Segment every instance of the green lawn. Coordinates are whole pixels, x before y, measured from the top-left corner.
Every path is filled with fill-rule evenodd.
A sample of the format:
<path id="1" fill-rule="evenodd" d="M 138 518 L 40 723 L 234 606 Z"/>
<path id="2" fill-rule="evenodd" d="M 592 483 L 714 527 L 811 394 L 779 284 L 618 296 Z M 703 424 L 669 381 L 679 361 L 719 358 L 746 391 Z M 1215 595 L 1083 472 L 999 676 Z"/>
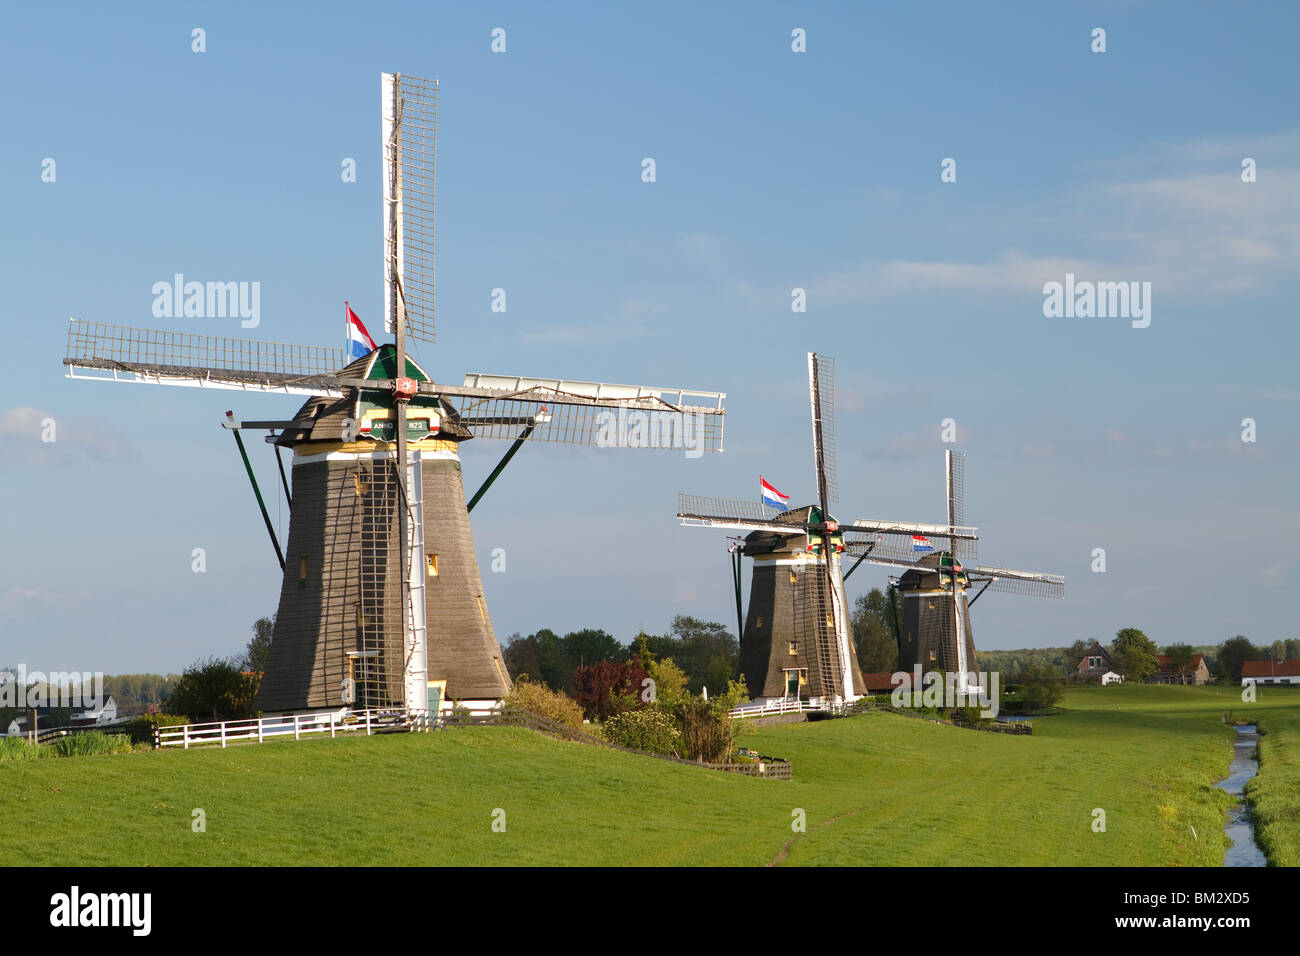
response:
<path id="1" fill-rule="evenodd" d="M 482 728 L 431 734 L 272 743 L 229 748 L 0 763 L 0 851 L 10 863 L 75 865 L 510 864 L 680 865 L 695 864 L 942 864 L 1221 865 L 1226 842 L 1221 830 L 1229 797 L 1211 785 L 1228 771 L 1231 730 L 1219 721 L 1224 711 L 1257 720 L 1265 732 L 1261 776 L 1250 790 L 1265 817 L 1265 848 L 1276 862 L 1295 865 L 1300 827 L 1300 693 L 1263 689 L 1257 704 L 1243 705 L 1234 689 L 1143 686 L 1080 689 L 1067 695 L 1064 714 L 1037 720 L 1033 737 L 976 733 L 881 712 L 840 720 L 752 729 L 742 743 L 793 761 L 795 780 L 785 783 L 724 774 L 547 738 L 525 730 Z M 206 833 L 191 832 L 193 808 L 206 811 Z M 1092 832 L 1094 807 L 1106 812 L 1106 833 Z M 796 808 L 806 812 L 806 833 L 791 831 Z M 505 832 L 492 832 L 495 808 L 505 810 Z"/>

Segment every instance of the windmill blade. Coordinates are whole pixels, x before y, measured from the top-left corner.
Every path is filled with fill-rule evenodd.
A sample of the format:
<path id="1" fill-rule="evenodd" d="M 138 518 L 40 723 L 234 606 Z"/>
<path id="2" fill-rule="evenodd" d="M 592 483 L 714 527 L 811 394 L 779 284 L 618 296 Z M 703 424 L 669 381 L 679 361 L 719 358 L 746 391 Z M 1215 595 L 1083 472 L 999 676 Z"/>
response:
<path id="1" fill-rule="evenodd" d="M 340 397 L 344 394 L 339 381 L 331 376 L 344 366 L 343 349 L 219 337 L 80 321 L 70 318 L 65 363 L 70 378 L 276 392 L 288 394 Z"/>
<path id="2" fill-rule="evenodd" d="M 809 383 L 816 485 L 823 512 L 827 511 L 830 504 L 838 501 L 838 482 L 836 465 L 834 416 L 835 408 L 835 363 L 832 357 L 808 352 Z"/>
<path id="3" fill-rule="evenodd" d="M 868 534 L 857 534 L 851 529 L 846 532 L 846 548 L 854 553 L 868 552 L 880 557 L 911 563 L 943 550 L 943 540 L 939 535 L 949 530 L 944 525 L 939 532 L 932 531 L 926 532 L 909 530 L 880 532 Z M 971 539 L 959 541 L 974 551 L 978 542 L 973 537 L 974 529 L 962 529 L 962 534 L 970 534 Z M 919 535 L 923 542 L 917 540 Z"/>
<path id="4" fill-rule="evenodd" d="M 682 448 L 689 452 L 722 452 L 725 393 L 683 389 L 478 374 L 467 374 L 464 387 L 420 383 L 420 391 L 456 399 L 462 419 L 473 426 L 475 437 L 517 439 L 519 420 L 538 422 L 528 440 L 577 444 L 592 444 L 603 447 Z"/>
<path id="5" fill-rule="evenodd" d="M 773 531 L 784 533 L 800 533 L 805 530 L 803 524 L 772 517 L 774 511 L 757 502 L 711 498 L 679 493 L 678 516 L 684 526 L 730 528 L 735 529 Z"/>
<path id="6" fill-rule="evenodd" d="M 1048 598 L 1064 598 L 1064 578 L 1060 575 L 1048 574 L 983 566 L 965 567 L 972 587 L 988 583 L 988 590 L 1021 595 Z"/>
<path id="7" fill-rule="evenodd" d="M 878 554 L 872 550 L 858 545 L 845 545 L 846 553 L 862 558 L 865 563 L 889 567 L 905 569 L 912 569 L 933 570 L 933 567 L 919 560 L 910 560 L 895 558 L 882 554 Z"/>
<path id="8" fill-rule="evenodd" d="M 945 454 L 946 462 L 946 477 L 947 509 L 949 525 L 955 528 L 964 525 L 965 454 L 948 449 Z M 955 535 L 949 535 L 951 552 L 960 560 L 976 560 L 977 554 L 972 544 Z"/>
<path id="9" fill-rule="evenodd" d="M 402 310 L 406 334 L 418 340 L 436 342 L 435 249 L 436 179 L 436 144 L 438 81 L 397 73 L 385 74 L 381 78 L 381 125 L 384 207 L 386 332 L 393 333 L 398 308 Z"/>

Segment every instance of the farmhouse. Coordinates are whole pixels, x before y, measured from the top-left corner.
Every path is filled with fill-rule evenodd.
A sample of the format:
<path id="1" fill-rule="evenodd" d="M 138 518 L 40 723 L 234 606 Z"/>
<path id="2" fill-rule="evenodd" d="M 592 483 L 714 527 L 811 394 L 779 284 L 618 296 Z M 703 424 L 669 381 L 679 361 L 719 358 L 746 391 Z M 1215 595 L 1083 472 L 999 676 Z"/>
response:
<path id="1" fill-rule="evenodd" d="M 1115 663 L 1105 648 L 1101 646 L 1098 642 L 1094 641 L 1087 649 L 1077 664 L 1075 678 L 1080 681 L 1098 681 L 1104 683 L 1109 683 L 1123 680 L 1116 671 Z"/>
<path id="2" fill-rule="evenodd" d="M 1184 672 L 1175 666 L 1169 657 L 1164 655 L 1157 655 L 1157 661 L 1159 665 L 1159 671 L 1147 680 L 1151 683 L 1182 684 L 1202 685 L 1208 682 L 1210 673 L 1203 654 L 1198 653 L 1192 658 Z"/>
<path id="3" fill-rule="evenodd" d="M 104 703 L 82 709 L 73 709 L 69 718 L 63 726 L 82 728 L 101 726 L 117 720 L 117 704 L 111 694 Z M 11 721 L 6 731 L 9 736 L 21 736 L 29 733 L 28 714 L 22 714 Z M 36 708 L 38 727 L 43 729 L 47 727 L 52 714 L 65 708 L 58 707 L 56 701 L 55 705 L 46 705 Z"/>
<path id="4" fill-rule="evenodd" d="M 1256 661 L 1244 662 L 1242 670 L 1242 685 L 1250 682 L 1261 684 L 1300 684 L 1300 660 L 1287 660 L 1285 661 Z"/>

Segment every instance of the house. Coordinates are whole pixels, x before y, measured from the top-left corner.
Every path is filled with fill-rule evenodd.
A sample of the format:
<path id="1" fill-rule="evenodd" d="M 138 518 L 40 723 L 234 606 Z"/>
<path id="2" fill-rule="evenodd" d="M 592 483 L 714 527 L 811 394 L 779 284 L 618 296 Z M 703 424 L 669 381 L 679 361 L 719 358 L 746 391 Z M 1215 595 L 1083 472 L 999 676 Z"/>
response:
<path id="1" fill-rule="evenodd" d="M 99 705 L 73 710 L 68 720 L 61 722 L 61 726 L 80 729 L 103 726 L 117 720 L 117 703 L 111 695 Z M 38 729 L 49 729 L 50 713 L 63 709 L 57 702 L 35 708 Z M 6 732 L 10 736 L 22 736 L 29 733 L 28 719 L 29 714 L 24 712 L 10 722 Z"/>
<path id="2" fill-rule="evenodd" d="M 1300 684 L 1300 660 L 1286 660 L 1284 661 L 1256 661 L 1244 662 L 1242 670 L 1242 684 L 1252 683 L 1259 684 Z"/>
<path id="3" fill-rule="evenodd" d="M 1114 671 L 1108 671 L 1102 675 L 1100 680 L 1103 685 L 1124 683 L 1124 676 Z"/>
<path id="4" fill-rule="evenodd" d="M 893 672 L 880 672 L 878 673 L 862 673 L 865 693 L 870 695 L 889 694 L 895 689 L 896 685 L 893 681 Z"/>
<path id="5" fill-rule="evenodd" d="M 1187 666 L 1185 672 L 1180 672 L 1167 655 L 1157 655 L 1157 661 L 1159 665 L 1159 671 L 1148 679 L 1148 683 L 1186 684 L 1203 685 L 1209 681 L 1210 673 L 1203 654 L 1197 653 Z"/>
<path id="6" fill-rule="evenodd" d="M 1115 663 L 1106 649 L 1095 640 L 1086 650 L 1077 665 L 1074 676 L 1076 680 L 1094 682 L 1111 683 L 1122 679 L 1117 672 Z"/>

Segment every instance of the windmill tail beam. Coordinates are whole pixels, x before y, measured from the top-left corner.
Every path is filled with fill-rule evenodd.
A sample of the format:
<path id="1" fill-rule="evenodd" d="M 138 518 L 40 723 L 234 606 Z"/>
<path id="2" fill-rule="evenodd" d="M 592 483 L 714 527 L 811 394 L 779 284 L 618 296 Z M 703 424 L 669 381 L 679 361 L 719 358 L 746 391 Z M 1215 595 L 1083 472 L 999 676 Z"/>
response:
<path id="1" fill-rule="evenodd" d="M 279 564 L 283 573 L 285 569 L 285 560 L 257 482 L 243 442 L 238 429 L 234 428 L 232 432 L 261 513 L 268 534 L 271 540 Z"/>
<path id="2" fill-rule="evenodd" d="M 502 472 L 532 433 L 537 425 L 535 421 L 529 423 L 507 451 L 487 478 L 467 504 L 467 512 L 471 512 L 475 506 Z"/>

